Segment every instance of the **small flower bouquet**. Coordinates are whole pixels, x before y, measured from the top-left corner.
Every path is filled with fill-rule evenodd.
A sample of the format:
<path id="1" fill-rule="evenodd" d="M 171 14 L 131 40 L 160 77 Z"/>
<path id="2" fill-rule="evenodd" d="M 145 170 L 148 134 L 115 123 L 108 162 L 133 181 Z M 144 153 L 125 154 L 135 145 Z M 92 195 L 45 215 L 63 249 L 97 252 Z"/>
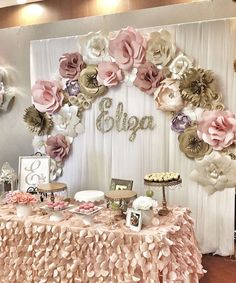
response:
<path id="1" fill-rule="evenodd" d="M 35 204 L 37 202 L 37 198 L 31 194 L 26 192 L 16 191 L 10 191 L 6 196 L 6 202 L 9 204 Z"/>
<path id="2" fill-rule="evenodd" d="M 137 210 L 149 210 L 155 207 L 157 207 L 158 204 L 156 200 L 155 200 L 150 197 L 145 196 L 141 196 L 139 197 L 133 201 L 133 208 Z"/>

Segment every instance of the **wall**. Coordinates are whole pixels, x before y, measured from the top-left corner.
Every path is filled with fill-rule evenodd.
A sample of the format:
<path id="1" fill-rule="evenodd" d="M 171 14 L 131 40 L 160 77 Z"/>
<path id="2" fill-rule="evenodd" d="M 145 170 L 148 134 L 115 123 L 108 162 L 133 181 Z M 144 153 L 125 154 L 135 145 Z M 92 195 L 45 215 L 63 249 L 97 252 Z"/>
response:
<path id="1" fill-rule="evenodd" d="M 17 73 L 16 85 L 19 90 L 12 109 L 9 113 L 0 113 L 0 127 L 1 131 L 0 138 L 0 167 L 4 161 L 8 161 L 17 169 L 18 156 L 32 154 L 32 150 L 31 143 L 32 137 L 27 130 L 22 118 L 25 108 L 31 104 L 30 93 L 30 40 L 74 35 L 79 34 L 85 34 L 91 31 L 103 29 L 116 30 L 129 25 L 139 28 L 144 27 L 183 23 L 229 17 L 236 17 L 236 4 L 228 0 L 217 0 L 213 1 L 206 1 L 180 5 L 175 5 L 128 12 L 119 14 L 86 18 L 32 26 L 9 28 L 0 30 L 0 37 L 1 41 L 0 48 L 0 56 L 2 60 L 16 69 Z"/>

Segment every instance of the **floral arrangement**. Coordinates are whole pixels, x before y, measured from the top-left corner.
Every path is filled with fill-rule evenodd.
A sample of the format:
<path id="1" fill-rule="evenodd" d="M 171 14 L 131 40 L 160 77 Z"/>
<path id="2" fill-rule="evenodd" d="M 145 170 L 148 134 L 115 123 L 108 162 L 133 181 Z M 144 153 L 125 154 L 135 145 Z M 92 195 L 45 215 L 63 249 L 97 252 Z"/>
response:
<path id="1" fill-rule="evenodd" d="M 150 197 L 145 196 L 141 196 L 137 198 L 133 201 L 133 205 L 132 205 L 134 209 L 141 210 L 149 210 L 154 208 L 157 207 L 158 204 L 156 200 L 155 200 Z"/>
<path id="2" fill-rule="evenodd" d="M 53 160 L 51 165 L 54 179 L 61 174 L 63 165 L 71 150 L 73 139 L 84 130 L 81 121 L 83 112 L 90 108 L 96 98 L 105 95 L 111 88 L 116 87 L 123 82 L 128 82 L 132 84 L 150 97 L 156 105 L 157 110 L 167 112 L 170 119 L 170 128 L 178 134 L 179 148 L 187 157 L 199 163 L 195 169 L 204 172 L 204 182 L 200 182 L 202 174 L 193 174 L 193 179 L 207 187 L 207 183 L 213 186 L 211 192 L 225 188 L 229 185 L 236 185 L 236 178 L 229 177 L 231 181 L 220 188 L 212 183 L 212 179 L 208 176 L 215 170 L 219 170 L 214 180 L 221 182 L 217 176 L 224 175 L 227 180 L 229 171 L 221 171 L 217 164 L 220 157 L 223 161 L 226 155 L 230 166 L 234 167 L 235 162 L 236 122 L 235 115 L 229 111 L 224 110 L 225 106 L 222 102 L 222 96 L 217 90 L 213 71 L 194 66 L 193 60 L 185 55 L 174 43 L 170 33 L 166 30 L 162 30 L 148 34 L 142 34 L 130 26 L 117 32 L 108 34 L 103 32 L 91 33 L 79 38 L 79 50 L 73 53 L 62 54 L 58 61 L 58 70 L 59 76 L 58 80 L 44 81 L 39 79 L 32 88 L 32 99 L 33 105 L 26 109 L 24 119 L 30 131 L 34 133 L 33 145 L 36 152 L 49 155 Z M 207 162 L 205 158 L 210 158 L 211 165 Z"/>
<path id="3" fill-rule="evenodd" d="M 35 204 L 37 202 L 37 198 L 31 194 L 29 193 L 18 191 L 10 191 L 6 196 L 6 202 L 10 204 Z"/>

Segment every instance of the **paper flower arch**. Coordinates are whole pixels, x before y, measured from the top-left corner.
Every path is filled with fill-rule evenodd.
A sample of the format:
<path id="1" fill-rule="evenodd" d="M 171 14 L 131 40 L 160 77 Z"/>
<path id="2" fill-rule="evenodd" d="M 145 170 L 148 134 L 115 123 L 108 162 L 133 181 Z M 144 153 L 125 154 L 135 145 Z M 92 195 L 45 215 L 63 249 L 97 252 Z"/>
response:
<path id="1" fill-rule="evenodd" d="M 81 121 L 82 113 L 90 107 L 97 97 L 105 95 L 111 88 L 128 81 L 145 93 L 152 97 L 157 109 L 172 114 L 171 123 L 171 130 L 178 132 L 179 148 L 188 158 L 197 160 L 197 168 L 192 174 L 194 179 L 205 187 L 209 193 L 231 186 L 236 185 L 236 178 L 233 177 L 231 168 L 235 168 L 234 151 L 236 139 L 236 119 L 234 114 L 229 111 L 225 111 L 221 96 L 216 89 L 214 76 L 212 71 L 194 67 L 193 60 L 184 55 L 175 45 L 169 32 L 164 30 L 143 35 L 132 27 L 128 27 L 110 36 L 102 32 L 90 33 L 86 36 L 80 37 L 78 52 L 62 54 L 58 59 L 60 79 L 56 81 L 46 81 L 38 80 L 32 88 L 32 99 L 33 105 L 26 109 L 24 119 L 30 129 L 35 135 L 33 142 L 34 150 L 48 155 L 52 158 L 51 171 L 52 180 L 61 174 L 64 161 L 70 153 L 73 139 L 84 130 Z M 221 171 L 217 169 L 227 159 L 227 164 Z M 220 178 L 213 176 L 216 170 Z M 205 175 L 206 171 L 211 173 Z"/>

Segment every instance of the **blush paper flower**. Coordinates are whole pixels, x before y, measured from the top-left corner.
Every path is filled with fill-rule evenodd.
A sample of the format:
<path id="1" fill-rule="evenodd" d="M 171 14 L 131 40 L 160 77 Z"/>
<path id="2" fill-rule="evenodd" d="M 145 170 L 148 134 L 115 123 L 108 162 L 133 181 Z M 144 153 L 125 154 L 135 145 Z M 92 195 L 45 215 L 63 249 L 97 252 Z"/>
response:
<path id="1" fill-rule="evenodd" d="M 231 188 L 236 186 L 236 160 L 232 160 L 229 156 L 220 154 L 219 152 L 213 151 L 210 155 L 206 155 L 203 159 L 196 162 L 196 168 L 191 172 L 190 177 L 204 187 L 208 194 L 212 194 L 217 191 L 221 191 L 227 188 Z"/>
<path id="2" fill-rule="evenodd" d="M 165 66 L 169 63 L 174 56 L 175 54 L 176 49 L 172 42 L 170 33 L 166 30 L 162 30 L 159 32 L 154 32 L 150 34 L 150 38 L 147 43 L 147 46 L 146 59 L 156 65 Z"/>
<path id="3" fill-rule="evenodd" d="M 46 142 L 46 153 L 57 162 L 64 161 L 67 157 L 69 153 L 70 149 L 70 143 L 63 134 L 58 134 L 58 135 L 49 137 Z"/>
<path id="4" fill-rule="evenodd" d="M 179 81 L 172 79 L 167 78 L 160 83 L 160 85 L 157 89 L 154 94 L 154 98 L 156 102 L 157 108 L 158 109 L 164 111 L 177 112 L 181 110 L 184 106 L 183 101 L 181 95 L 179 91 Z"/>
<path id="5" fill-rule="evenodd" d="M 118 85 L 120 81 L 122 81 L 124 78 L 122 71 L 116 63 L 112 62 L 102 62 L 98 64 L 98 73 L 97 77 L 98 81 L 99 82 L 108 87 L 110 87 Z"/>
<path id="6" fill-rule="evenodd" d="M 157 69 L 155 65 L 149 62 L 146 62 L 146 63 L 138 67 L 136 78 L 133 83 L 133 84 L 137 87 L 142 91 L 148 94 L 152 95 L 157 88 L 160 84 L 160 82 L 164 79 L 162 71 Z"/>
<path id="7" fill-rule="evenodd" d="M 61 88 L 57 82 L 55 81 L 44 81 L 38 80 L 32 88 L 31 93 L 32 93 L 33 103 L 36 109 L 41 112 L 47 112 L 48 114 L 52 114 L 59 111 L 62 106 L 62 105 L 64 98 L 63 92 Z"/>
<path id="8" fill-rule="evenodd" d="M 110 55 L 111 55 L 122 70 L 130 71 L 133 67 L 137 67 L 141 64 L 142 64 L 146 61 L 145 56 L 146 41 L 145 40 L 140 33 L 135 30 L 134 28 L 130 27 L 126 28 L 128 29 L 122 29 L 118 34 L 115 39 L 110 40 L 108 50 Z"/>
<path id="9" fill-rule="evenodd" d="M 78 78 L 81 71 L 85 66 L 85 63 L 83 62 L 83 58 L 80 53 L 76 52 L 74 53 L 66 53 L 61 56 L 59 60 L 60 65 L 59 67 L 59 71 L 60 75 L 64 78 L 67 78 L 71 80 L 74 80 Z"/>
<path id="10" fill-rule="evenodd" d="M 191 119 L 186 115 L 182 112 L 178 112 L 172 119 L 171 124 L 171 128 L 172 130 L 177 132 L 180 133 L 184 132 L 185 129 L 191 125 Z"/>
<path id="11" fill-rule="evenodd" d="M 216 150 L 221 150 L 233 144 L 236 139 L 236 119 L 234 114 L 229 111 L 219 111 L 215 110 L 213 111 L 205 111 L 202 116 L 198 123 L 197 133 L 200 138 L 210 145 Z"/>

